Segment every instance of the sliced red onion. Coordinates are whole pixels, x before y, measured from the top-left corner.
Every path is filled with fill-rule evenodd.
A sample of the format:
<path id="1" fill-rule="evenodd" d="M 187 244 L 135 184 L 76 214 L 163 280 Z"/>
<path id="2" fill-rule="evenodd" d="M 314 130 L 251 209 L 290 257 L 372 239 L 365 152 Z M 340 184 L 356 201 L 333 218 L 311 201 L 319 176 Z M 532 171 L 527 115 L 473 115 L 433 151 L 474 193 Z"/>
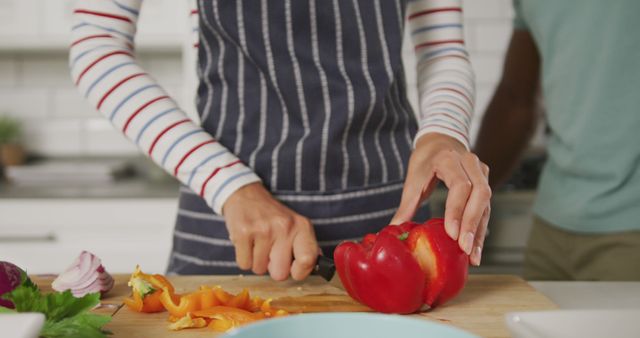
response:
<path id="1" fill-rule="evenodd" d="M 101 276 L 96 279 L 90 284 L 85 287 L 80 287 L 71 289 L 72 293 L 77 297 L 81 297 L 86 294 L 99 291 L 105 293 L 107 292 L 101 290 L 109 290 L 113 287 L 114 281 L 112 277 L 107 274 L 102 276 Z"/>
<path id="2" fill-rule="evenodd" d="M 114 282 L 113 278 L 103 267 L 99 258 L 88 251 L 82 251 L 70 267 L 68 268 L 55 279 L 52 284 L 52 288 L 57 291 L 71 290 L 75 297 L 81 297 L 89 293 L 99 292 L 104 294 L 113 288 Z"/>

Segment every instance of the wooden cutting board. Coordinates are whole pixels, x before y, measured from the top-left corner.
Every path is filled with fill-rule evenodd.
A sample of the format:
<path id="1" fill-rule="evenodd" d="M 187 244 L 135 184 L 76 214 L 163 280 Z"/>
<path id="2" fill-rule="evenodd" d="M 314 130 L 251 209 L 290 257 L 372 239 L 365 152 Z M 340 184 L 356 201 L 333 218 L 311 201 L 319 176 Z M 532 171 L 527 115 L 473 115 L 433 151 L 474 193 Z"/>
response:
<path id="1" fill-rule="evenodd" d="M 510 337 L 504 322 L 504 313 L 515 311 L 551 310 L 558 307 L 519 277 L 504 275 L 471 275 L 462 293 L 455 299 L 443 306 L 422 314 L 411 315 L 418 318 L 440 322 L 458 327 L 483 337 Z M 275 303 L 292 311 L 315 312 L 371 311 L 350 298 L 344 291 L 326 282 L 319 277 L 311 277 L 303 282 L 274 282 L 267 277 L 217 276 L 169 276 L 179 293 L 195 290 L 201 285 L 218 285 L 233 293 L 239 292 L 244 288 L 248 288 L 253 296 L 273 298 Z M 125 286 L 128 276 L 116 275 L 116 287 L 102 300 L 108 307 L 97 310 L 106 313 L 113 313 L 113 320 L 105 327 L 113 333 L 113 338 L 143 338 L 216 337 L 218 334 L 207 329 L 194 329 L 175 332 L 167 329 L 167 313 L 151 314 L 140 314 L 120 306 L 122 298 L 128 296 L 130 290 Z M 50 285 L 51 278 L 37 278 L 33 280 L 41 286 Z"/>

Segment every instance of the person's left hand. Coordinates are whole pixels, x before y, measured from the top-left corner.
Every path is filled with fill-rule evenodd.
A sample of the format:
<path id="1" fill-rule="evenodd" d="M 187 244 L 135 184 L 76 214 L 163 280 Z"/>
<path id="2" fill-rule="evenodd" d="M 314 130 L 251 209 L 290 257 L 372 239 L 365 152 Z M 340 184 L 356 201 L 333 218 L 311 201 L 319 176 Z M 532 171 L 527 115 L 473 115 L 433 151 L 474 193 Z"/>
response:
<path id="1" fill-rule="evenodd" d="M 442 134 L 428 133 L 419 138 L 410 159 L 406 176 L 400 205 L 390 224 L 400 224 L 406 221 L 411 221 L 421 203 L 430 195 L 438 180 L 442 180 L 449 190 L 445 206 L 445 228 L 449 236 L 458 242 L 461 249 L 470 256 L 470 263 L 476 266 L 480 264 L 483 244 L 490 214 L 490 200 L 492 192 L 488 182 L 489 167 L 481 162 L 476 155 L 466 150 L 463 144 L 451 137 Z"/>

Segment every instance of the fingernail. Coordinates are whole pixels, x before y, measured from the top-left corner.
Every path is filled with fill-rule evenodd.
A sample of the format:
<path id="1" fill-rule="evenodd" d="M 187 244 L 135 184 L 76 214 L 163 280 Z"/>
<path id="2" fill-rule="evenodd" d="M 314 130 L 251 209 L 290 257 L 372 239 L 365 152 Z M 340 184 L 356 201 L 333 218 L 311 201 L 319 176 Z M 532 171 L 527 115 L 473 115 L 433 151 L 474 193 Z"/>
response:
<path id="1" fill-rule="evenodd" d="M 458 239 L 459 232 L 459 228 L 460 226 L 459 221 L 455 220 L 451 220 L 445 224 L 445 230 L 450 237 L 454 240 Z"/>
<path id="2" fill-rule="evenodd" d="M 474 265 L 479 266 L 481 262 L 482 252 L 482 247 L 478 246 L 476 246 L 473 253 L 472 260 L 474 263 Z"/>
<path id="3" fill-rule="evenodd" d="M 469 232 L 465 234 L 463 240 L 463 246 L 462 248 L 464 252 L 468 255 L 470 254 L 473 246 L 474 237 L 475 237 L 473 233 Z"/>

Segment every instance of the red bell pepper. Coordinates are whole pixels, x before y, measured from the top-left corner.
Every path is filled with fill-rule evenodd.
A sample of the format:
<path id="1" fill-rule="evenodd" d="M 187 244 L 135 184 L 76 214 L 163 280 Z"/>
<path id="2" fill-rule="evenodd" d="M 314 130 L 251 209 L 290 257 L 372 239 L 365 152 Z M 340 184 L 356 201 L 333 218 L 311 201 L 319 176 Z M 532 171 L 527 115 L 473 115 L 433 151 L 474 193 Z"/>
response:
<path id="1" fill-rule="evenodd" d="M 468 257 L 446 233 L 442 219 L 433 219 L 423 224 L 409 222 L 396 226 L 387 226 L 378 233 L 366 235 L 361 243 L 347 242 L 342 243 L 335 249 L 334 258 L 339 276 L 346 290 L 353 298 L 375 310 L 388 313 L 412 313 L 424 308 L 437 306 L 456 296 L 464 286 L 467 278 Z"/>

